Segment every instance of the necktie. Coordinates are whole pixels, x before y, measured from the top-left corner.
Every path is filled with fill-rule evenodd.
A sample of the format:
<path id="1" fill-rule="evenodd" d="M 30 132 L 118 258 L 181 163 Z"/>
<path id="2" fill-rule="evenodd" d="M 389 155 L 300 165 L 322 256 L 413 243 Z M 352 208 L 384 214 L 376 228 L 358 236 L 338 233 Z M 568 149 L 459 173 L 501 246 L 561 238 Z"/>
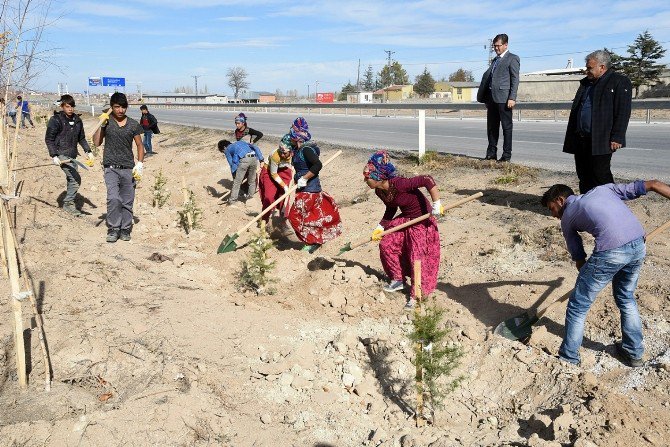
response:
<path id="1" fill-rule="evenodd" d="M 500 57 L 495 57 L 493 61 L 491 72 L 492 73 L 494 72 L 500 59 Z"/>

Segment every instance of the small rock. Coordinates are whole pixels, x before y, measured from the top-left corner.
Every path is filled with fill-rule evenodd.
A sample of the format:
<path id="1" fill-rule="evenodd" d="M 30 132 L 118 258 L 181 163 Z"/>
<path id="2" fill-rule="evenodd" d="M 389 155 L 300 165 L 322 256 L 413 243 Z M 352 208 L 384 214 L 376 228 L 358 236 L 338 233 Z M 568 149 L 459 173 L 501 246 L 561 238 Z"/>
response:
<path id="1" fill-rule="evenodd" d="M 297 390 L 306 389 L 311 389 L 312 387 L 312 383 L 308 380 L 300 376 L 295 376 L 297 377 L 294 377 L 291 383 L 291 387 Z"/>
<path id="2" fill-rule="evenodd" d="M 291 374 L 284 372 L 279 376 L 279 378 L 278 382 L 283 386 L 287 386 L 291 385 L 294 380 L 294 376 Z"/>
<path id="3" fill-rule="evenodd" d="M 350 388 L 354 386 L 356 381 L 356 378 L 352 375 L 348 373 L 344 373 L 346 374 L 343 374 L 341 379 L 345 387 L 349 387 Z"/>
<path id="4" fill-rule="evenodd" d="M 401 447 L 418 447 L 416 440 L 411 434 L 408 434 L 401 437 L 400 442 Z"/>
<path id="5" fill-rule="evenodd" d="M 267 424 L 271 423 L 272 419 L 270 414 L 266 413 L 265 413 L 260 416 L 260 419 L 263 424 Z"/>

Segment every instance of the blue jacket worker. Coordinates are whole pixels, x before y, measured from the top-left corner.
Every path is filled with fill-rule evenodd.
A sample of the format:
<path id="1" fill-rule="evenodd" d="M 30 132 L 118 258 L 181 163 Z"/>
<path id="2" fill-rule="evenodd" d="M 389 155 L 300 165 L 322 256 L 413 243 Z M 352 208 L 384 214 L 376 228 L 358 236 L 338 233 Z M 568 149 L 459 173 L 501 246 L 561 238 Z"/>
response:
<path id="1" fill-rule="evenodd" d="M 252 197 L 256 191 L 257 178 L 256 174 L 258 166 L 258 162 L 264 163 L 264 159 L 259 147 L 241 140 L 233 143 L 227 140 L 221 140 L 218 144 L 218 149 L 225 154 L 227 160 L 234 178 L 229 201 L 231 204 L 239 200 L 239 193 L 242 182 L 245 177 L 248 179 L 248 194 L 246 198 Z"/>

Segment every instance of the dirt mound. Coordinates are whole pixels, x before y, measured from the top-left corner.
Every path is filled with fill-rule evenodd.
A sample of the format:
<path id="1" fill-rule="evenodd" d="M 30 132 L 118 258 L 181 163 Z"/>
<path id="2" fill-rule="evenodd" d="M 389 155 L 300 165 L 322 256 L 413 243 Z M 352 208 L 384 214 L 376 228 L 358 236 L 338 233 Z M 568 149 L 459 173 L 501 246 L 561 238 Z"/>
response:
<path id="1" fill-rule="evenodd" d="M 144 179 L 138 184 L 132 242 L 105 243 L 105 188 L 99 164 L 85 173 L 78 203 L 86 215 L 75 219 L 57 207 L 65 185 L 61 171 L 51 166 L 17 171 L 26 181 L 16 211 L 17 234 L 37 291 L 53 365 L 54 385 L 48 394 L 41 389 L 43 368 L 36 334 L 27 330 L 31 383 L 28 392 L 19 392 L 14 369 L 12 336 L 8 324 L 0 326 L 0 445 L 157 445 L 468 446 L 472 445 L 587 446 L 667 445 L 670 441 L 670 318 L 669 239 L 663 236 L 650 244 L 638 291 L 648 358 L 643 368 L 628 369 L 615 357 L 613 344 L 620 336 L 618 312 L 607 288 L 589 312 L 580 368 L 564 364 L 555 358 L 563 328 L 562 308 L 552 311 L 535 330 L 527 346 L 490 333 L 500 321 L 561 296 L 573 286 L 576 274 L 555 221 L 539 204 L 538 197 L 551 183 L 575 183 L 574 175 L 497 164 L 457 157 L 434 157 L 422 168 L 400 153 L 393 156 L 406 175 L 429 172 L 439 183 L 444 201 L 451 202 L 481 190 L 486 196 L 449 212 L 439 223 L 442 241 L 442 263 L 435 301 L 446 309 L 451 342 L 466 352 L 456 373 L 466 378 L 437 411 L 432 425 L 417 429 L 412 418 L 415 404 L 410 315 L 402 310 L 405 296 L 381 291 L 383 276 L 376 245 L 368 244 L 337 257 L 340 246 L 369 235 L 383 214 L 383 206 L 363 183 L 361 171 L 369 153 L 348 149 L 322 173 L 322 184 L 340 206 L 345 233 L 311 255 L 298 249 L 302 246 L 277 216 L 270 229 L 277 246 L 269 255 L 276 263 L 270 293 L 241 292 L 238 281 L 242 261 L 248 258 L 250 233 L 239 236 L 239 250 L 219 256 L 215 250 L 225 235 L 234 233 L 261 210 L 256 197 L 235 208 L 222 205 L 219 199 L 231 187 L 230 170 L 215 144 L 225 133 L 161 124 L 161 135 L 154 139 L 155 156 L 146 159 Z M 670 218 L 670 203 L 651 197 L 628 203 L 648 230 Z M 43 128 L 23 134 L 19 167 L 44 163 Z M 183 201 L 182 180 L 193 193 L 203 216 L 196 229 L 187 234 L 178 222 Z M 170 197 L 163 208 L 152 208 L 154 179 L 162 170 Z M 266 155 L 278 142 L 266 136 L 260 145 Z M 327 158 L 339 147 L 323 144 L 322 153 Z M 9 305 L 2 308 L 2 321 L 10 321 Z"/>

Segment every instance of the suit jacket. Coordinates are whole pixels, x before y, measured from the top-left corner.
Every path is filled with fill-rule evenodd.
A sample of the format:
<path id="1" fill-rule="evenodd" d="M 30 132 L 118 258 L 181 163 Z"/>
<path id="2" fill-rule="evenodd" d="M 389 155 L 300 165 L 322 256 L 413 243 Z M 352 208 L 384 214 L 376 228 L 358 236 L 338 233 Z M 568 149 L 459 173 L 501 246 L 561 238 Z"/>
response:
<path id="1" fill-rule="evenodd" d="M 487 69 L 482 78 L 477 95 L 477 101 L 482 103 L 491 102 L 503 104 L 511 99 L 516 101 L 519 82 L 520 60 L 518 56 L 508 51 L 499 61 L 491 77 L 490 86 L 491 97 L 488 96 L 489 88 L 489 78 L 493 64 Z"/>
<path id="2" fill-rule="evenodd" d="M 631 112 L 632 92 L 631 82 L 626 76 L 611 70 L 606 71 L 594 86 L 592 102 L 591 127 L 592 155 L 605 155 L 611 153 L 610 142 L 614 141 L 625 147 L 626 143 L 625 136 Z M 574 154 L 579 151 L 579 139 L 577 133 L 582 96 L 590 81 L 585 76 L 580 82 L 580 86 L 573 101 L 564 142 L 563 152 Z"/>

